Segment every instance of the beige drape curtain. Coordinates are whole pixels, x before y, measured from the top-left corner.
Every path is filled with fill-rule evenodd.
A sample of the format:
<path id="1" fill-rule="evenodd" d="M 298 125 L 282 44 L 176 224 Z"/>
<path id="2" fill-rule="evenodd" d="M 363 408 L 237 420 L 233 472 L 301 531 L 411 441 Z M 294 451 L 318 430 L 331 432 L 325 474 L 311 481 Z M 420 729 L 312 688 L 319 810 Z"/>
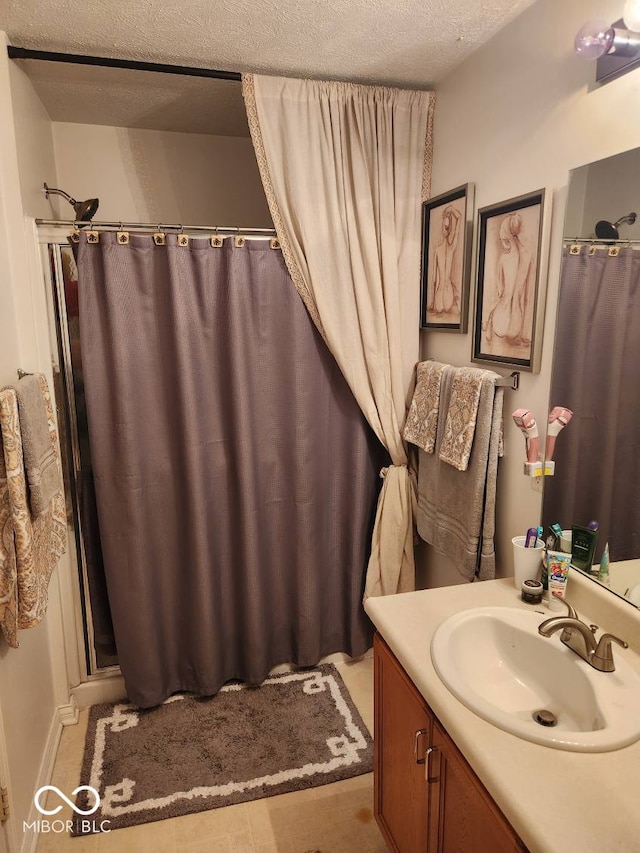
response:
<path id="1" fill-rule="evenodd" d="M 364 597 L 414 589 L 413 524 L 415 493 L 407 465 L 406 447 L 401 437 L 411 376 L 418 357 L 418 339 L 421 194 L 427 196 L 430 177 L 433 93 L 338 83 L 244 75 L 243 90 L 254 147 L 271 212 L 292 279 L 337 362 L 373 430 L 389 452 L 393 464 L 384 470 Z"/>

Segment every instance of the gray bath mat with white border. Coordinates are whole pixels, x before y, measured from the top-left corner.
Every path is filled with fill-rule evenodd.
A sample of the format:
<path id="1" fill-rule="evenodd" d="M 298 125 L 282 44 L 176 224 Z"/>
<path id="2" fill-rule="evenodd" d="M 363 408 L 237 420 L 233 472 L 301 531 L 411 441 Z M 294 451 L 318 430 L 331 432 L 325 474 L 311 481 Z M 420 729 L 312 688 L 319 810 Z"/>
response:
<path id="1" fill-rule="evenodd" d="M 165 819 L 326 784 L 372 771 L 373 742 L 335 665 L 328 664 L 268 677 L 258 688 L 236 683 L 227 684 L 214 696 L 205 698 L 179 693 L 157 707 L 146 711 L 126 703 L 101 704 L 91 707 L 80 784 L 94 787 L 100 795 L 100 807 L 91 816 L 75 818 L 74 836 L 98 831 L 101 823 L 108 830 Z M 81 791 L 75 805 L 87 812 L 95 802 L 90 793 Z"/>

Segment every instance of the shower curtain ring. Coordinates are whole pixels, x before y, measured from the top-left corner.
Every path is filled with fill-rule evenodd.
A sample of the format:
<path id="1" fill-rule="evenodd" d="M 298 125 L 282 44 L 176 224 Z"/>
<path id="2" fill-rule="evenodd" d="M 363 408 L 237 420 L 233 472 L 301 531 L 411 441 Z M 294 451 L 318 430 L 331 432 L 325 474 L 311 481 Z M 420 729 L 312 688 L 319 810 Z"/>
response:
<path id="1" fill-rule="evenodd" d="M 116 240 L 118 244 L 123 245 L 129 245 L 129 233 L 124 230 L 123 223 L 119 221 L 119 227 Z"/>
<path id="2" fill-rule="evenodd" d="M 218 232 L 219 230 L 218 226 L 215 226 L 214 231 L 214 235 L 212 236 L 210 241 L 212 248 L 223 248 L 223 238 L 219 236 Z"/>

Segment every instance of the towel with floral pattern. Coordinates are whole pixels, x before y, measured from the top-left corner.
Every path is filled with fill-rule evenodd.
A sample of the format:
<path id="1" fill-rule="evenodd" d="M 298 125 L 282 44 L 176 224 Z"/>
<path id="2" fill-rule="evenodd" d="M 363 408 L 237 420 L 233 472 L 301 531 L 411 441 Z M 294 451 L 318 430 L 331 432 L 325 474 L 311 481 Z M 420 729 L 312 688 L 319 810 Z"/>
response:
<path id="1" fill-rule="evenodd" d="M 0 436 L 3 461 L 0 472 L 0 626 L 9 645 L 18 647 L 17 628 L 28 628 L 37 625 L 42 619 L 47 609 L 49 581 L 53 570 L 66 548 L 67 529 L 64 497 L 62 489 L 55 493 L 46 511 L 34 519 L 30 510 L 21 435 L 17 397 L 14 388 L 0 390 Z M 52 444 L 59 467 L 58 443 L 50 396 L 45 377 L 39 373 L 38 379 L 44 399 Z"/>
<path id="2" fill-rule="evenodd" d="M 475 433 L 479 399 L 483 379 L 490 375 L 493 380 L 500 378 L 495 373 L 477 368 L 463 367 L 455 371 L 442 441 L 440 445 L 439 458 L 460 471 L 467 470 Z"/>
<path id="3" fill-rule="evenodd" d="M 17 571 L 11 508 L 4 454 L 0 451 L 0 626 L 5 637 L 10 646 L 17 647 Z"/>
<path id="4" fill-rule="evenodd" d="M 403 435 L 405 440 L 414 444 L 428 453 L 433 453 L 435 448 L 442 374 L 446 364 L 432 361 L 418 363 L 416 370 L 416 385 L 404 428 Z"/>

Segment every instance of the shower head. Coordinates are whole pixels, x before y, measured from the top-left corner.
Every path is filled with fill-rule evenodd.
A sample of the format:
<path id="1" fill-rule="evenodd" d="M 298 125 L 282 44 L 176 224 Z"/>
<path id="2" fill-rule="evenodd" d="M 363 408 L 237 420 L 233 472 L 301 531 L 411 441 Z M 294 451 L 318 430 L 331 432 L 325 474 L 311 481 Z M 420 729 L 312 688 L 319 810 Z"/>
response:
<path id="1" fill-rule="evenodd" d="M 60 189 L 50 188 L 45 182 L 44 187 L 44 191 L 47 198 L 51 195 L 59 195 L 66 199 L 73 207 L 75 212 L 75 220 L 79 222 L 86 222 L 91 220 L 98 210 L 99 204 L 99 198 L 88 199 L 83 201 L 77 201 L 64 191 Z"/>
<path id="2" fill-rule="evenodd" d="M 622 217 L 614 223 L 604 220 L 598 221 L 595 226 L 595 233 L 597 238 L 602 239 L 616 240 L 619 239 L 619 233 L 618 228 L 622 223 L 634 224 L 638 215 L 634 212 L 632 212 L 627 215 Z"/>

